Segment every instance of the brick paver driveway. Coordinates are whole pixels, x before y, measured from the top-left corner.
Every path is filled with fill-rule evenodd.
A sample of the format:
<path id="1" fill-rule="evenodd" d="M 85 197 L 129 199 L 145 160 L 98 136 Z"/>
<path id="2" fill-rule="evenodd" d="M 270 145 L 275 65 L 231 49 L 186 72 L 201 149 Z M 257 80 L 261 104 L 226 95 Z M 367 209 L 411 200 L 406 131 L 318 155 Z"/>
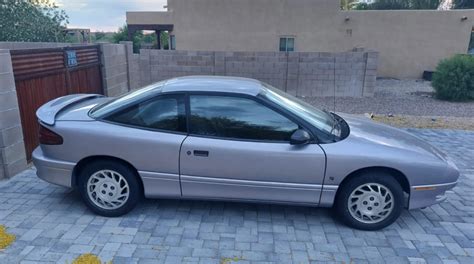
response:
<path id="1" fill-rule="evenodd" d="M 152 200 L 145 201 L 129 215 L 119 218 L 105 218 L 94 215 L 85 208 L 77 193 L 45 183 L 35 177 L 33 168 L 6 182 L 0 183 L 0 223 L 8 227 L 8 232 L 16 235 L 17 239 L 10 247 L 0 253 L 0 263 L 35 262 L 39 261 L 69 263 L 78 255 L 89 252 L 99 255 L 103 261 L 113 260 L 113 263 L 178 263 L 182 262 L 203 263 L 229 263 L 231 259 L 243 262 L 272 262 L 289 263 L 324 262 L 353 263 L 376 262 L 404 263 L 409 262 L 426 263 L 474 263 L 474 133 L 442 130 L 409 130 L 438 146 L 455 159 L 462 172 L 461 182 L 448 196 L 448 201 L 425 209 L 405 212 L 395 224 L 380 232 L 363 232 L 347 228 L 334 219 L 329 209 L 216 202 Z"/>

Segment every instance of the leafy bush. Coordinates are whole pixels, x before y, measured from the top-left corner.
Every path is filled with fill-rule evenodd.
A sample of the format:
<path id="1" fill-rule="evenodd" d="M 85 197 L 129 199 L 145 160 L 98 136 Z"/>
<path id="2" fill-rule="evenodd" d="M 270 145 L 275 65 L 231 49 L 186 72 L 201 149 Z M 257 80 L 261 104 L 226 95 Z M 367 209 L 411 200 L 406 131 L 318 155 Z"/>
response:
<path id="1" fill-rule="evenodd" d="M 457 55 L 453 57 L 442 61 L 438 65 L 434 74 L 433 73 L 432 85 L 435 89 L 437 98 L 446 100 L 459 101 L 474 100 L 474 56 L 466 55 Z"/>

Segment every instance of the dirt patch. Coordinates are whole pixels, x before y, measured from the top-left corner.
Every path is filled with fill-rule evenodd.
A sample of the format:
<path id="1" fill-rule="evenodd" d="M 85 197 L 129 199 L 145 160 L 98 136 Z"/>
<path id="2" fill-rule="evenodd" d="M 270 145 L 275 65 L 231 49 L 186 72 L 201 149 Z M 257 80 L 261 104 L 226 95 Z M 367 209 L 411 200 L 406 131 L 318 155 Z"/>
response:
<path id="1" fill-rule="evenodd" d="M 374 114 L 372 120 L 383 123 L 397 127 L 406 128 L 419 128 L 442 129 L 472 130 L 474 130 L 474 118 L 460 117 L 441 117 L 413 116 L 409 116 L 397 115 L 393 116 L 389 115 L 378 115 Z"/>
<path id="2" fill-rule="evenodd" d="M 433 98 L 435 97 L 435 93 L 433 92 L 429 92 L 418 91 L 414 92 L 409 93 L 412 95 L 424 97 Z"/>
<path id="3" fill-rule="evenodd" d="M 438 100 L 434 96 L 434 92 L 430 82 L 413 80 L 382 80 L 378 79 L 374 97 L 304 97 L 302 99 L 320 109 L 325 109 L 338 112 L 352 114 L 375 113 L 389 115 L 387 114 L 426 117 L 434 116 L 457 117 L 465 117 L 469 118 L 474 117 L 474 101 L 466 102 L 454 102 Z"/>

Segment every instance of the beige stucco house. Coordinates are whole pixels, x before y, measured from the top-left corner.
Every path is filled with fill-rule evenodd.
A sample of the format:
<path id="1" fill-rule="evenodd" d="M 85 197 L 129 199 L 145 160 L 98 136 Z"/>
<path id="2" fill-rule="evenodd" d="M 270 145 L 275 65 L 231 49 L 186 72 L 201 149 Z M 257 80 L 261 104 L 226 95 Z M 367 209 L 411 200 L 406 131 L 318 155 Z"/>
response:
<path id="1" fill-rule="evenodd" d="M 440 60 L 458 53 L 466 53 L 474 23 L 474 10 L 437 11 L 433 10 L 401 11 L 341 11 L 339 0 L 168 0 L 167 12 L 127 12 L 127 23 L 130 30 L 166 30 L 172 34 L 172 46 L 178 50 L 221 51 L 284 51 L 311 52 L 316 51 L 335 52 L 361 48 L 380 51 L 378 75 L 383 77 L 406 78 L 420 78 L 424 70 L 434 70 Z"/>

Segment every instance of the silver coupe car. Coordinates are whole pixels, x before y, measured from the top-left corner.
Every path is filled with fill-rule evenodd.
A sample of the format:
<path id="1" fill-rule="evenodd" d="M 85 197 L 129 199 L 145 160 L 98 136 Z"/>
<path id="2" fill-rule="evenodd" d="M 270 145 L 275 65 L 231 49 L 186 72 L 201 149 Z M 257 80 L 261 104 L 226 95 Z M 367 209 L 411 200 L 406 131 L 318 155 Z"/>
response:
<path id="1" fill-rule="evenodd" d="M 311 206 L 333 207 L 342 221 L 355 228 L 366 230 L 382 229 L 394 222 L 404 208 L 413 209 L 427 207 L 446 199 L 445 192 L 455 186 L 459 176 L 458 169 L 448 157 L 429 144 L 406 132 L 362 118 L 322 111 L 296 98 L 257 80 L 227 77 L 197 76 L 177 78 L 159 82 L 116 98 L 87 94 L 71 95 L 52 100 L 38 109 L 37 114 L 40 123 L 39 146 L 32 154 L 38 177 L 51 183 L 79 190 L 86 205 L 95 213 L 105 216 L 120 216 L 132 210 L 142 197 L 157 198 L 195 199 L 275 203 Z"/>

